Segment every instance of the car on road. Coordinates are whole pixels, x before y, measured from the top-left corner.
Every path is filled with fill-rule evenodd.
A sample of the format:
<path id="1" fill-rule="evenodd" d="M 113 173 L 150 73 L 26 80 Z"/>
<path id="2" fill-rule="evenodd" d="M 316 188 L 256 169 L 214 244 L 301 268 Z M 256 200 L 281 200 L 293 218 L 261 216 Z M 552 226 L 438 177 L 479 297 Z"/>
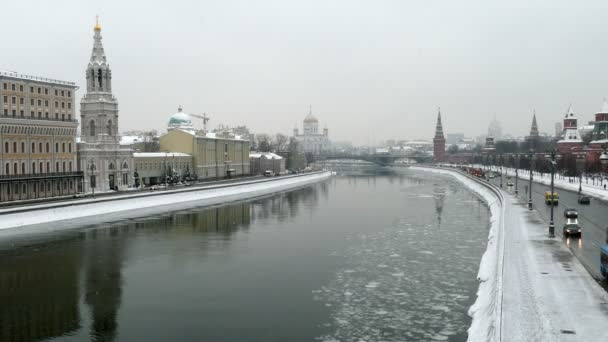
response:
<path id="1" fill-rule="evenodd" d="M 581 195 L 578 198 L 578 203 L 581 204 L 590 204 L 590 198 L 589 196 Z"/>
<path id="2" fill-rule="evenodd" d="M 575 219 L 578 218 L 578 213 L 577 209 L 571 208 L 566 208 L 564 211 L 564 217 L 567 218 L 571 218 Z"/>
<path id="3" fill-rule="evenodd" d="M 600 264 L 600 271 L 603 277 L 607 279 L 608 279 L 608 245 L 604 245 L 601 249 Z"/>
<path id="4" fill-rule="evenodd" d="M 263 175 L 266 177 L 270 177 L 273 176 L 273 172 L 271 170 L 268 170 L 264 171 Z"/>
<path id="5" fill-rule="evenodd" d="M 550 191 L 546 191 L 544 194 L 545 198 L 545 202 L 546 204 L 550 204 L 557 205 L 559 200 L 559 196 L 557 192 L 553 192 L 553 194 L 552 195 Z"/>
<path id="6" fill-rule="evenodd" d="M 578 236 L 582 236 L 582 228 L 579 223 L 577 219 L 567 219 L 567 221 L 565 225 L 564 223 L 563 229 L 563 233 L 564 237 L 569 237 L 574 235 Z"/>
<path id="7" fill-rule="evenodd" d="M 514 183 L 512 182 L 507 182 L 507 186 L 512 187 L 510 186 L 514 186 Z"/>

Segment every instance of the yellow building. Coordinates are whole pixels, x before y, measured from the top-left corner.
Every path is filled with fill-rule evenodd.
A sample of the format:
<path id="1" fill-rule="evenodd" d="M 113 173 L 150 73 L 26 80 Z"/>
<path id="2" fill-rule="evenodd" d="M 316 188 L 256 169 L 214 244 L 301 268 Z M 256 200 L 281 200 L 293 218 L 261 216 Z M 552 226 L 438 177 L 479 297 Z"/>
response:
<path id="1" fill-rule="evenodd" d="M 0 202 L 70 195 L 76 193 L 82 182 L 82 172 L 77 172 L 76 157 L 76 135 L 78 122 L 74 118 L 74 100 L 77 87 L 74 83 L 9 72 L 0 71 Z"/>
<path id="2" fill-rule="evenodd" d="M 200 179 L 206 179 L 223 178 L 246 175 L 250 174 L 250 168 L 249 153 L 250 141 L 242 139 L 227 132 L 221 133 L 208 133 L 196 132 L 193 130 L 184 130 L 178 128 L 170 130 L 167 134 L 160 137 L 160 150 L 163 152 L 179 152 L 191 155 L 193 163 L 193 173 Z"/>

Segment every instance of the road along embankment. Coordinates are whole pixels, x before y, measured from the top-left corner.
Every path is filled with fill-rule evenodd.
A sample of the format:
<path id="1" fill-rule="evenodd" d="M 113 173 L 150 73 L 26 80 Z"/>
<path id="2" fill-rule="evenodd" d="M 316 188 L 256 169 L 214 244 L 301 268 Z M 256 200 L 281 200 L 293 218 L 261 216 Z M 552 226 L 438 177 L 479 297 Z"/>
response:
<path id="1" fill-rule="evenodd" d="M 136 217 L 184 208 L 185 203 L 192 206 L 206 206 L 271 194 L 309 185 L 330 178 L 332 174 L 329 170 L 298 175 L 276 177 L 219 185 L 154 192 L 138 193 L 97 199 L 93 198 L 75 200 L 58 203 L 32 205 L 0 210 L 0 230 L 55 222 L 59 226 L 61 220 L 65 222 L 90 217 L 97 217 L 99 221 L 111 221 L 131 217 Z"/>
<path id="2" fill-rule="evenodd" d="M 411 167 L 411 169 L 451 175 L 485 200 L 491 210 L 491 224 L 488 236 L 487 248 L 482 257 L 477 278 L 479 282 L 476 301 L 470 308 L 468 313 L 472 318 L 472 324 L 468 331 L 468 340 L 476 342 L 487 341 L 499 341 L 501 336 L 503 269 L 504 257 L 504 199 L 502 194 L 495 186 L 479 180 L 463 172 L 439 168 L 423 167 Z"/>

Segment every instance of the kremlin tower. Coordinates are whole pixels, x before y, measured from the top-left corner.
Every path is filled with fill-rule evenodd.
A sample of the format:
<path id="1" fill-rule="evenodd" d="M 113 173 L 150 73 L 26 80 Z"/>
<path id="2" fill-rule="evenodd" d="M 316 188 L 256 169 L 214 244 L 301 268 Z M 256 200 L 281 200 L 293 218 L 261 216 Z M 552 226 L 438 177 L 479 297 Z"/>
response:
<path id="1" fill-rule="evenodd" d="M 435 135 L 433 139 L 433 153 L 434 151 L 433 158 L 434 162 L 441 162 L 445 160 L 445 140 L 442 126 L 440 109 L 439 108 L 437 120 Z"/>

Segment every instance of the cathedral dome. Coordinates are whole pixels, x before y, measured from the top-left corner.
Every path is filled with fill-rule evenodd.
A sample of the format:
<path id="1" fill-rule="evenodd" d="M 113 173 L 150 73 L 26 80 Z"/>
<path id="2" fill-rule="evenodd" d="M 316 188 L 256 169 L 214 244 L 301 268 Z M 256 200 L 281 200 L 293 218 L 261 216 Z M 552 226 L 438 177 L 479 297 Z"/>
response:
<path id="1" fill-rule="evenodd" d="M 178 108 L 178 112 L 172 115 L 169 120 L 169 126 L 171 127 L 192 126 L 192 122 L 190 116 L 182 111 L 182 107 L 181 106 Z"/>
<path id="2" fill-rule="evenodd" d="M 318 119 L 311 113 L 310 113 L 305 117 L 304 122 L 305 123 L 318 123 Z"/>

